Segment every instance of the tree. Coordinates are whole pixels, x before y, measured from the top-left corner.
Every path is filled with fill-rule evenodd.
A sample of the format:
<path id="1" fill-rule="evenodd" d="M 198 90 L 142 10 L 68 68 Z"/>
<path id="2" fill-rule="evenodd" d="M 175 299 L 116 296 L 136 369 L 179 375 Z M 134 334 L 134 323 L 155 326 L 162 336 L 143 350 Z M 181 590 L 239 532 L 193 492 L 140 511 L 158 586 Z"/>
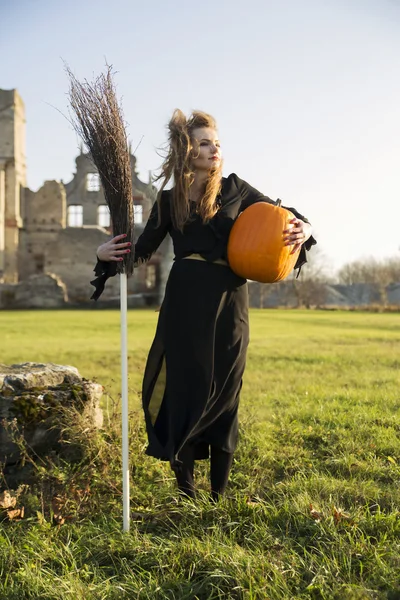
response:
<path id="1" fill-rule="evenodd" d="M 317 247 L 312 248 L 307 254 L 307 262 L 301 269 L 299 277 L 295 271 L 292 276 L 292 289 L 297 300 L 297 307 L 305 306 L 307 308 L 313 306 L 320 306 L 324 304 L 326 300 L 327 284 L 332 283 L 332 276 L 330 275 L 331 267 L 327 258 L 323 252 Z"/>
<path id="2" fill-rule="evenodd" d="M 380 302 L 383 306 L 387 306 L 387 289 L 390 284 L 400 282 L 400 258 L 394 257 L 386 259 L 378 260 L 371 257 L 367 259 L 354 261 L 346 264 L 339 270 L 338 275 L 339 282 L 346 285 L 361 284 L 372 284 L 378 289 Z"/>

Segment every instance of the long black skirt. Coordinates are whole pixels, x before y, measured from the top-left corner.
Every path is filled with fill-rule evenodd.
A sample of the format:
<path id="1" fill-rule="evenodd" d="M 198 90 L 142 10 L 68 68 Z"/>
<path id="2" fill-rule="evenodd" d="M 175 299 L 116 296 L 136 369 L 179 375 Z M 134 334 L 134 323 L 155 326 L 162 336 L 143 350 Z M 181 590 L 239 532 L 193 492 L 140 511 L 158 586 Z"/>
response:
<path id="1" fill-rule="evenodd" d="M 249 338 L 247 281 L 234 274 L 228 266 L 196 260 L 182 259 L 174 263 L 169 276 L 164 299 L 160 312 L 155 338 L 149 353 L 143 383 L 143 405 L 149 442 L 146 453 L 159 459 L 170 461 L 172 469 L 180 469 L 180 452 L 185 445 L 193 445 L 196 459 L 208 458 L 210 445 L 228 452 L 234 452 L 238 436 L 238 406 Z"/>

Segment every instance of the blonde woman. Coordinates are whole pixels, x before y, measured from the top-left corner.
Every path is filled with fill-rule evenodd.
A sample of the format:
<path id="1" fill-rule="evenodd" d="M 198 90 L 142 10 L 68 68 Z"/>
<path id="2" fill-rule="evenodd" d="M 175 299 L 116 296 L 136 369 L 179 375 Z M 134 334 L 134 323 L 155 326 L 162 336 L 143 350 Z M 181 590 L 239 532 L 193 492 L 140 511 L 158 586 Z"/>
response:
<path id="1" fill-rule="evenodd" d="M 196 111 L 188 118 L 176 109 L 169 124 L 169 151 L 162 167 L 161 188 L 147 224 L 134 249 L 136 262 L 147 261 L 168 234 L 172 237 L 175 259 L 168 280 L 154 340 L 149 353 L 143 383 L 143 402 L 148 438 L 147 454 L 162 460 L 168 460 L 175 473 L 179 490 L 191 498 L 195 496 L 193 473 L 195 460 L 210 458 L 211 495 L 215 501 L 225 492 L 238 438 L 238 407 L 249 339 L 247 282 L 229 268 L 226 255 L 228 238 L 233 223 L 240 212 L 255 202 L 273 202 L 234 174 L 223 179 L 221 149 L 215 120 L 208 114 Z M 108 277 L 116 273 L 116 262 L 122 260 L 122 255 L 132 250 L 120 234 L 98 248 L 94 299 L 98 298 Z M 285 243 L 301 250 L 296 269 L 306 262 L 305 253 L 316 242 L 311 235 L 311 225 L 294 208 L 289 208 L 296 216 L 291 229 L 284 232 Z M 172 189 L 164 190 L 169 181 L 173 183 Z"/>

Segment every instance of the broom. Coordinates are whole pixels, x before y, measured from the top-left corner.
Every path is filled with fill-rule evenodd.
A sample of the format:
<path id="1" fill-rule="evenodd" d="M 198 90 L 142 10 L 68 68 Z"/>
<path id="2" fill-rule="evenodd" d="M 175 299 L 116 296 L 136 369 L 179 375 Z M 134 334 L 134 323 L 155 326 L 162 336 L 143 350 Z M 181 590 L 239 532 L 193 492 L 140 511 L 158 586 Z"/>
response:
<path id="1" fill-rule="evenodd" d="M 130 156 L 121 107 L 118 103 L 112 77 L 112 67 L 107 65 L 106 73 L 100 74 L 91 84 L 86 80 L 80 83 L 66 65 L 66 71 L 70 82 L 69 96 L 70 104 L 75 114 L 72 125 L 87 147 L 91 159 L 98 171 L 106 200 L 110 213 L 113 235 L 128 234 L 124 241 L 130 241 L 133 247 L 134 213 Z M 133 274 L 134 262 L 134 253 L 124 254 L 124 260 L 116 263 L 116 270 L 120 275 L 121 335 L 122 412 L 123 523 L 123 531 L 129 531 L 129 485 L 128 406 L 127 343 L 127 276 Z"/>

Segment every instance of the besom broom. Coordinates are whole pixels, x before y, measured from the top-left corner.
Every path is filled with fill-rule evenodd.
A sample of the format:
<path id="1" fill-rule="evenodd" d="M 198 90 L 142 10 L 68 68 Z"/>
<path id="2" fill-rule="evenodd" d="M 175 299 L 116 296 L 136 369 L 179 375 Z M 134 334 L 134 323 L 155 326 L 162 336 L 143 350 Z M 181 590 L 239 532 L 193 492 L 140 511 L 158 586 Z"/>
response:
<path id="1" fill-rule="evenodd" d="M 91 83 L 86 80 L 79 82 L 67 66 L 66 71 L 70 82 L 69 95 L 70 104 L 75 115 L 72 125 L 87 147 L 92 161 L 98 170 L 105 197 L 110 213 L 113 235 L 127 234 L 126 241 L 130 241 L 133 248 L 134 216 L 133 195 L 130 156 L 121 107 L 118 102 L 112 76 L 112 67 L 108 65 L 106 72 L 101 74 Z M 127 329 L 127 276 L 132 275 L 134 266 L 134 253 L 124 254 L 124 260 L 112 265 L 120 275 L 121 337 L 122 413 L 123 522 L 123 531 L 129 531 L 129 499 L 128 390 Z"/>

